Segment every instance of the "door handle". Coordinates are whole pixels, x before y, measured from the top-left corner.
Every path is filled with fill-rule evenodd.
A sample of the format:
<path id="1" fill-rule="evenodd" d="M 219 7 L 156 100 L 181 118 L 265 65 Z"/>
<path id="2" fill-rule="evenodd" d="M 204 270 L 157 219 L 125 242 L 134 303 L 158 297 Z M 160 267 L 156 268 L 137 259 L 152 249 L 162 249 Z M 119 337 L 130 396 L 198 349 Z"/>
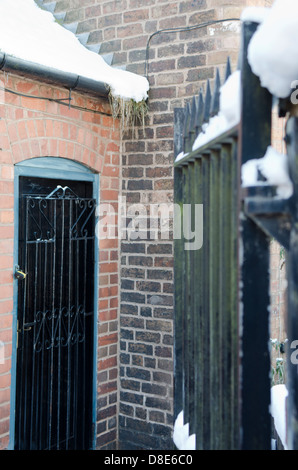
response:
<path id="1" fill-rule="evenodd" d="M 29 331 L 33 328 L 31 327 L 24 327 L 22 328 L 17 328 L 17 332 L 19 333 Z"/>
<path id="2" fill-rule="evenodd" d="M 27 327 L 19 328 L 19 320 L 17 320 L 17 342 L 16 346 L 18 350 L 19 342 L 19 334 L 22 333 L 27 332 L 25 331 L 29 331 L 33 328 L 31 327 Z"/>

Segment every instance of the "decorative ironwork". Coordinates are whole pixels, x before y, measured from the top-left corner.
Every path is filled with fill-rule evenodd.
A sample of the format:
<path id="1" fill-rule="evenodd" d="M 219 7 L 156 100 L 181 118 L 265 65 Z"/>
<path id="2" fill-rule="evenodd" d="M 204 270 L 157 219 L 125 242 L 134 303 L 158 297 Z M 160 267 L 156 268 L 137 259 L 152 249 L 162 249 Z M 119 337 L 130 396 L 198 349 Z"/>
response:
<path id="1" fill-rule="evenodd" d="M 54 197 L 63 199 L 64 198 L 68 197 L 68 198 L 72 197 L 74 198 L 78 198 L 78 197 L 74 192 L 72 189 L 67 186 L 63 187 L 60 185 L 58 185 L 47 197 L 47 199 L 55 198 Z"/>
<path id="2" fill-rule="evenodd" d="M 30 231 L 31 239 L 35 241 L 48 241 L 52 240 L 55 235 L 54 228 L 47 216 L 46 211 L 48 208 L 48 203 L 46 199 L 27 197 L 27 207 L 28 213 L 30 220 Z"/>
<path id="3" fill-rule="evenodd" d="M 75 204 L 77 205 L 79 209 L 82 209 L 77 219 L 73 225 L 71 229 L 72 236 L 75 238 L 79 238 L 80 237 L 84 238 L 88 237 L 88 223 L 90 219 L 93 215 L 96 207 L 94 199 L 83 199 L 85 200 L 79 199 L 81 200 L 75 200 Z"/>
<path id="4" fill-rule="evenodd" d="M 34 348 L 37 353 L 45 349 L 57 348 L 58 346 L 65 347 L 70 345 L 72 346 L 85 340 L 85 335 L 84 318 L 86 314 L 82 305 L 81 305 L 77 309 L 73 306 L 69 309 L 66 307 L 59 309 L 49 310 L 45 312 L 38 311 L 35 315 L 35 319 L 34 323 L 25 324 L 24 327 L 35 327 L 36 329 L 34 333 Z"/>
<path id="5" fill-rule="evenodd" d="M 88 232 L 91 220 L 94 214 L 96 207 L 95 199 L 87 199 L 77 198 L 71 188 L 58 186 L 48 197 L 36 197 L 26 196 L 28 214 L 29 218 L 28 237 L 28 241 L 49 242 L 54 241 L 55 233 L 55 229 L 53 225 L 53 213 L 50 212 L 62 208 L 62 201 L 70 207 L 64 206 L 64 210 L 71 210 L 73 213 L 72 217 L 73 221 L 70 232 L 70 237 L 77 238 L 75 239 L 88 237 Z M 53 205 L 53 201 L 56 201 L 56 205 Z M 67 194 L 69 192 L 69 198 Z"/>
<path id="6" fill-rule="evenodd" d="M 16 429 L 16 449 L 71 449 L 86 448 L 90 445 L 91 427 L 93 335 L 94 300 L 93 301 L 94 279 L 95 202 L 94 198 L 78 196 L 70 187 L 58 185 L 45 196 L 42 185 L 38 185 L 39 195 L 23 195 L 20 200 L 20 225 L 19 244 L 20 258 L 17 272 L 25 272 L 26 276 L 19 276 L 18 339 L 18 363 Z M 89 183 L 82 183 L 81 191 L 83 195 L 90 193 Z"/>

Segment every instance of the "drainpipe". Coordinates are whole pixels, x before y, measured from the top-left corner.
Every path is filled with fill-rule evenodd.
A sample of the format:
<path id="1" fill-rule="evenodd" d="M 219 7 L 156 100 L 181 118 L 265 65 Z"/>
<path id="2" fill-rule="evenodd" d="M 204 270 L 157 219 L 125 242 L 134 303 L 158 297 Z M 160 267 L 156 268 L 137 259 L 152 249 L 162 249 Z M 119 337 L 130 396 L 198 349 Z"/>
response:
<path id="1" fill-rule="evenodd" d="M 64 87 L 71 91 L 75 90 L 77 91 L 107 98 L 108 96 L 108 87 L 105 83 L 77 75 L 77 74 L 66 72 L 36 63 L 28 61 L 0 52 L 0 70 L 7 72 L 14 73 L 28 78 L 41 80 L 46 83 Z"/>

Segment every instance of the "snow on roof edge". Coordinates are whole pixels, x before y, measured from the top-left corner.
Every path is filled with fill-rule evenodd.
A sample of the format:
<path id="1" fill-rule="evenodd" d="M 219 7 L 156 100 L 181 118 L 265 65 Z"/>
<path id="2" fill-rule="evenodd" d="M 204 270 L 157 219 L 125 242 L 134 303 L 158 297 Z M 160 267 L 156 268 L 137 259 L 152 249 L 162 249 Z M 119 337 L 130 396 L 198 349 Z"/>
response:
<path id="1" fill-rule="evenodd" d="M 45 83 L 49 83 L 57 85 L 61 85 L 73 90 L 88 92 L 97 95 L 107 97 L 109 90 L 108 84 L 81 76 L 73 73 L 69 73 L 33 62 L 28 61 L 0 52 L 0 71 L 14 73 L 34 79 L 41 78 Z"/>
<path id="2" fill-rule="evenodd" d="M 101 56 L 82 45 L 74 34 L 56 22 L 52 13 L 41 8 L 32 0 L 1 0 L 0 5 L 0 52 L 22 60 L 65 73 L 72 73 L 88 80 L 105 83 L 109 86 L 113 96 L 126 100 L 133 100 L 138 102 L 148 99 L 149 82 L 145 77 L 123 70 L 114 68 L 107 64 Z"/>

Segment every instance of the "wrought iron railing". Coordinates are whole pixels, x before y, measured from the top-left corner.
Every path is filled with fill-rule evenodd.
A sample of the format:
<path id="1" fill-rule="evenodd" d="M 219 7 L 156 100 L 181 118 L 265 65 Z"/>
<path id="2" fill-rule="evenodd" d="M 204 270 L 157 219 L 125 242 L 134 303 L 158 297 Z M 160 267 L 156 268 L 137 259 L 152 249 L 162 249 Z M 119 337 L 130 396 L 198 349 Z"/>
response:
<path id="1" fill-rule="evenodd" d="M 185 250 L 186 237 L 175 238 L 175 419 L 183 411 L 184 424 L 189 423 L 189 434 L 196 436 L 196 449 L 271 449 L 269 324 L 270 302 L 269 286 L 270 238 L 275 237 L 288 251 L 291 281 L 289 279 L 289 319 L 288 334 L 292 342 L 298 334 L 297 315 L 297 269 L 295 265 L 295 241 L 297 196 L 285 201 L 276 198 L 275 187 L 264 184 L 241 188 L 241 167 L 249 160 L 263 157 L 271 143 L 271 122 L 273 97 L 266 89 L 261 87 L 259 79 L 252 72 L 247 59 L 248 44 L 258 25 L 247 21 L 243 24 L 242 45 L 239 57 L 239 68 L 241 75 L 240 101 L 241 107 L 239 123 L 196 148 L 194 139 L 219 111 L 220 75 L 218 70 L 212 93 L 209 82 L 204 95 L 201 91 L 186 108 L 175 110 L 175 203 L 181 208 L 176 213 L 176 225 L 183 225 L 183 213 L 188 205 L 203 205 L 203 243 L 199 250 Z M 289 447 L 298 448 L 296 417 L 298 380 L 292 364 L 289 364 L 289 392 L 288 423 Z M 297 178 L 297 117 L 288 121 L 288 131 L 291 135 L 288 151 L 292 170 L 292 179 Z M 228 60 L 224 81 L 231 75 L 230 65 Z"/>

